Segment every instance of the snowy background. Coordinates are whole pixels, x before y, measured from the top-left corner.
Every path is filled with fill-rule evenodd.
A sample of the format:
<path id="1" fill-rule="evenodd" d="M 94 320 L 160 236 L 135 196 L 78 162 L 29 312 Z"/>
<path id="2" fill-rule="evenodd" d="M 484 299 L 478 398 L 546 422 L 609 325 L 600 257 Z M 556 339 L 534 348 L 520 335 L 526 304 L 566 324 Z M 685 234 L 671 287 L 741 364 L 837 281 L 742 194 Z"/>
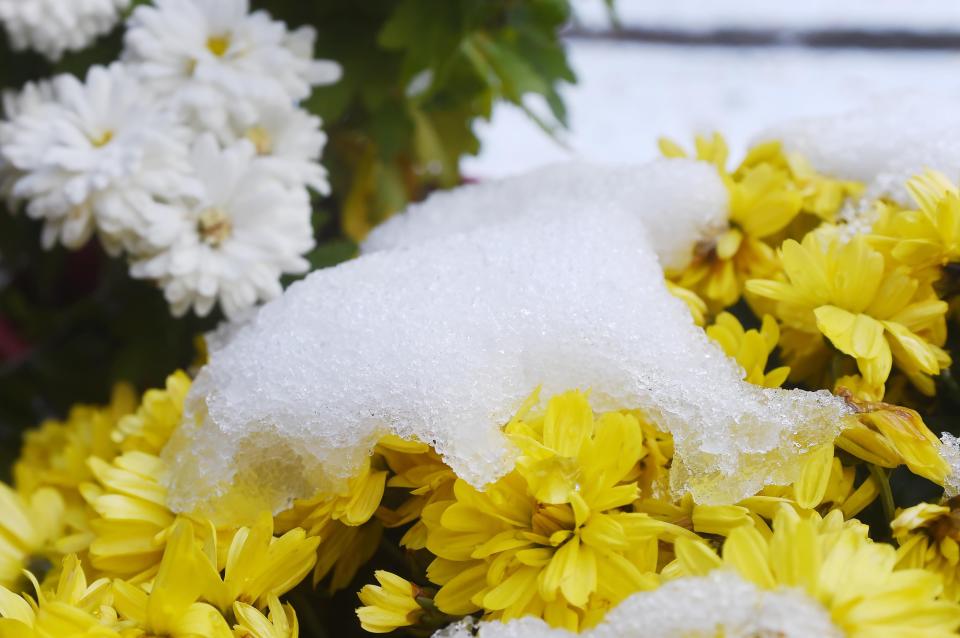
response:
<path id="1" fill-rule="evenodd" d="M 735 156 L 765 128 L 791 118 L 843 112 L 871 99 L 894 100 L 917 91 L 944 98 L 960 93 L 960 4 L 954 0 L 806 0 L 802 3 L 779 0 L 623 0 L 618 3 L 621 32 L 612 29 L 602 1 L 576 0 L 577 17 L 568 38 L 569 55 L 580 82 L 564 91 L 569 111 L 570 129 L 555 142 L 515 107 L 503 105 L 496 109 L 492 122 L 479 125 L 478 131 L 484 143 L 482 155 L 464 162 L 465 175 L 477 178 L 503 176 L 574 156 L 613 163 L 645 160 L 657 154 L 656 139 L 664 134 L 688 146 L 694 133 L 720 131 L 728 138 Z"/>

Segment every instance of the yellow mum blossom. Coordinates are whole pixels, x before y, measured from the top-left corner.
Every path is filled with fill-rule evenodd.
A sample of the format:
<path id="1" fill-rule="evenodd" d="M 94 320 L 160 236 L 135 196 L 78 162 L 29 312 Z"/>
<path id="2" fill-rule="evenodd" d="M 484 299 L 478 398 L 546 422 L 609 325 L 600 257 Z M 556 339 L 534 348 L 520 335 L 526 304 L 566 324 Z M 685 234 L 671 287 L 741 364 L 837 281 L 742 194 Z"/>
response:
<path id="1" fill-rule="evenodd" d="M 882 387 L 889 376 L 894 362 L 924 394 L 934 394 L 932 376 L 950 364 L 950 357 L 941 347 L 945 334 L 942 329 L 947 306 L 917 280 L 898 268 L 891 269 L 882 253 L 872 248 L 864 237 L 858 235 L 844 244 L 836 232 L 827 231 L 808 233 L 801 243 L 787 239 L 780 250 L 786 281 L 764 279 L 748 281 L 747 289 L 754 294 L 777 301 L 775 312 L 780 320 L 794 329 L 815 336 L 821 333 L 840 352 L 853 358 L 866 382 L 872 386 Z"/>
<path id="2" fill-rule="evenodd" d="M 403 440 L 395 436 L 387 436 L 378 443 L 377 452 L 382 457 L 392 473 L 386 484 L 388 489 L 401 489 L 409 494 L 395 511 L 382 506 L 377 511 L 376 517 L 388 528 L 395 528 L 414 522 L 401 539 L 400 545 L 409 549 L 423 549 L 426 545 L 426 529 L 420 517 L 424 508 L 433 502 L 452 499 L 456 475 L 430 446 L 422 443 Z"/>
<path id="3" fill-rule="evenodd" d="M 394 574 L 381 570 L 376 570 L 375 575 L 379 585 L 365 585 L 358 594 L 363 606 L 355 610 L 363 629 L 371 633 L 388 633 L 398 628 L 416 625 L 425 610 L 416 600 L 422 595 L 422 590 L 416 585 Z"/>
<path id="4" fill-rule="evenodd" d="M 45 592 L 35 579 L 36 601 L 25 595 L 21 597 L 0 586 L 0 635 L 11 638 L 119 638 L 116 613 L 109 604 L 110 580 L 102 579 L 89 584 L 80 562 L 74 554 L 63 559 L 59 580 L 53 590 Z"/>
<path id="5" fill-rule="evenodd" d="M 113 440 L 125 451 L 137 450 L 151 454 L 159 454 L 181 421 L 185 397 L 191 386 L 191 379 L 184 371 L 178 371 L 167 377 L 165 389 L 150 389 L 145 392 L 136 411 L 121 418 L 112 434 Z"/>
<path id="6" fill-rule="evenodd" d="M 47 487 L 38 488 L 31 495 L 23 497 L 5 484 L 0 483 L 0 586 L 8 587 L 23 586 L 23 570 L 28 570 L 39 578 L 43 578 L 49 569 L 60 562 L 62 552 L 59 546 L 65 536 L 65 504 L 63 498 L 57 490 Z"/>
<path id="7" fill-rule="evenodd" d="M 946 598 L 960 602 L 960 498 L 953 498 L 940 505 L 924 503 L 902 510 L 891 523 L 892 532 L 900 546 L 897 551 L 899 568 L 905 569 L 918 568 L 926 569 L 940 575 L 943 581 Z"/>
<path id="8" fill-rule="evenodd" d="M 290 509 L 277 515 L 275 523 L 278 532 L 285 532 L 298 527 L 306 530 L 307 536 L 319 536 L 318 557 L 313 574 L 314 586 L 331 574 L 329 586 L 330 591 L 336 591 L 348 585 L 360 567 L 372 557 L 382 536 L 383 525 L 373 518 L 382 500 L 389 472 L 373 465 L 380 460 L 371 458 L 341 493 L 332 495 L 321 494 L 311 499 L 296 501 Z"/>
<path id="9" fill-rule="evenodd" d="M 78 491 L 80 484 L 91 479 L 91 474 L 87 464 L 87 458 L 94 457 L 109 461 L 117 454 L 117 447 L 110 436 L 119 419 L 133 410 L 137 406 L 132 388 L 126 384 L 118 384 L 114 387 L 111 403 L 105 407 L 82 405 L 72 407 L 65 421 L 46 421 L 37 428 L 25 433 L 21 454 L 13 469 L 17 490 L 28 494 L 43 486 L 56 487 L 70 504 L 82 503 Z"/>
<path id="10" fill-rule="evenodd" d="M 288 604 L 283 606 L 276 596 L 270 596 L 267 602 L 270 615 L 266 616 L 256 608 L 244 603 L 236 602 L 233 607 L 234 615 L 237 622 L 234 626 L 234 633 L 237 638 L 299 638 L 299 627 L 297 618 L 293 607 Z"/>
<path id="11" fill-rule="evenodd" d="M 834 624 L 850 638 L 917 635 L 928 637 L 953 636 L 960 625 L 960 605 L 941 598 L 943 587 L 937 573 L 923 569 L 896 569 L 897 552 L 891 545 L 872 542 L 863 524 L 844 521 L 840 511 L 835 511 L 823 518 L 814 512 L 803 516 L 786 506 L 776 514 L 771 536 L 766 537 L 753 527 L 745 526 L 733 530 L 724 542 L 721 556 L 700 539 L 680 538 L 676 541 L 678 575 L 702 575 L 718 568 L 730 569 L 763 589 L 797 588 L 820 603 L 829 614 Z"/>
<path id="12" fill-rule="evenodd" d="M 869 476 L 857 486 L 856 467 L 845 466 L 834 454 L 834 445 L 827 444 L 809 453 L 804 461 L 799 478 L 794 484 L 786 486 L 767 486 L 757 494 L 742 501 L 738 504 L 765 520 L 771 521 L 785 504 L 799 512 L 815 510 L 821 513 L 838 510 L 846 520 L 854 517 L 876 499 L 880 492 L 880 487 L 873 477 Z M 758 529 L 763 530 L 765 526 L 757 525 Z"/>
<path id="13" fill-rule="evenodd" d="M 539 616 L 552 625 L 575 630 L 596 623 L 605 611 L 633 592 L 654 587 L 658 582 L 659 540 L 694 533 L 630 509 L 641 493 L 637 466 L 645 452 L 641 425 L 634 415 L 616 411 L 594 416 L 584 393 L 570 392 L 551 398 L 544 415 L 527 419 L 530 401 L 506 427 L 506 433 L 521 450 L 515 470 L 480 492 L 462 480 L 455 481 L 453 500 L 433 503 L 422 511 L 427 531 L 427 548 L 437 557 L 428 568 L 427 577 L 440 588 L 434 599 L 437 609 L 452 616 L 484 611 L 485 618 L 506 620 L 527 615 Z"/>
<path id="14" fill-rule="evenodd" d="M 807 211 L 825 218 L 832 217 L 848 197 L 859 192 L 861 186 L 818 176 L 803 160 L 786 157 L 779 142 L 763 143 L 752 148 L 738 168 L 731 172 L 726 169 L 728 150 L 723 138 L 715 133 L 712 139 L 696 137 L 696 157 L 715 165 L 730 194 L 728 227 L 715 237 L 698 247 L 692 264 L 681 273 L 674 273 L 672 278 L 681 286 L 695 290 L 715 309 L 730 306 L 740 298 L 746 279 L 773 276 L 778 270 L 776 256 L 770 242 L 775 240 L 801 212 Z M 661 139 L 660 145 L 662 153 L 669 157 L 687 157 L 682 148 L 669 140 Z"/>
<path id="15" fill-rule="evenodd" d="M 726 354 L 734 358 L 745 370 L 745 380 L 756 385 L 773 388 L 780 387 L 786 380 L 790 370 L 788 367 L 778 367 L 766 373 L 768 359 L 778 343 L 780 333 L 776 320 L 768 315 L 764 315 L 760 331 L 753 329 L 745 330 L 735 316 L 726 311 L 717 316 L 715 323 L 706 329 L 707 334 L 721 345 Z"/>
<path id="16" fill-rule="evenodd" d="M 894 259 L 911 267 L 922 279 L 938 279 L 941 267 L 960 259 L 960 191 L 948 178 L 936 171 L 928 171 L 908 181 L 907 186 L 919 209 L 909 210 L 894 208 L 885 211 L 873 229 L 875 243 L 887 249 Z"/>
<path id="17" fill-rule="evenodd" d="M 223 554 L 218 551 L 218 531 L 211 525 L 202 545 L 196 544 L 198 568 L 203 579 L 202 598 L 227 613 L 236 601 L 265 609 L 271 599 L 281 596 L 297 585 L 314 567 L 320 537 L 308 537 L 302 528 L 294 528 L 276 539 L 273 535 L 273 520 L 269 513 L 264 512 L 252 527 L 242 527 L 235 531 Z"/>
<path id="18" fill-rule="evenodd" d="M 159 457 L 138 451 L 121 454 L 111 464 L 95 457 L 90 458 L 90 466 L 97 482 L 83 485 L 84 496 L 98 516 L 89 522 L 94 536 L 89 548 L 89 555 L 92 566 L 103 572 L 128 578 L 148 579 L 158 567 L 164 551 L 166 533 L 177 518 L 167 507 L 167 490 L 164 484 L 166 465 Z"/>
<path id="19" fill-rule="evenodd" d="M 704 326 L 706 322 L 706 317 L 708 312 L 708 308 L 705 302 L 693 291 L 687 288 L 682 287 L 670 280 L 666 280 L 666 285 L 669 292 L 676 297 L 685 303 L 690 312 L 695 324 L 699 326 Z"/>
<path id="20" fill-rule="evenodd" d="M 857 412 L 855 419 L 850 420 L 836 441 L 837 447 L 866 462 L 884 468 L 894 468 L 904 464 L 914 473 L 942 486 L 950 470 L 949 465 L 940 454 L 942 443 L 925 424 L 918 412 L 908 408 L 882 403 L 864 402 L 853 399 L 849 394 L 840 393 Z"/>
<path id="21" fill-rule="evenodd" d="M 182 518 L 173 527 L 157 574 L 148 591 L 136 585 L 120 580 L 113 581 L 114 605 L 122 620 L 126 621 L 133 627 L 124 631 L 125 638 L 146 638 L 156 636 L 168 638 L 234 638 L 234 634 L 221 614 L 215 607 L 199 601 L 205 581 L 195 549 L 193 525 Z"/>

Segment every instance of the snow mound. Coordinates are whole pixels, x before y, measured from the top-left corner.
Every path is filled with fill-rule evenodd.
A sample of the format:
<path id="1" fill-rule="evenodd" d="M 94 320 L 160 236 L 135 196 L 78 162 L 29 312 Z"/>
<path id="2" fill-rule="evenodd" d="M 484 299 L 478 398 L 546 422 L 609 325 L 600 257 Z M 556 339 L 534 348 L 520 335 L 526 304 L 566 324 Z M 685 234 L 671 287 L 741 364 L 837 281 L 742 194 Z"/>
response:
<path id="1" fill-rule="evenodd" d="M 787 149 L 806 157 L 817 170 L 828 175 L 865 182 L 868 186 L 866 197 L 870 199 L 885 195 L 906 206 L 913 203 L 905 187 L 907 180 L 929 168 L 938 170 L 954 178 L 960 176 L 960 110 L 956 109 L 956 100 L 942 97 L 898 95 L 873 101 L 870 105 L 841 115 L 801 119 L 772 128 L 762 134 L 759 139 L 783 141 Z"/>
<path id="2" fill-rule="evenodd" d="M 840 638 L 843 634 L 831 621 L 829 615 L 821 605 L 799 590 L 784 589 L 771 591 L 763 591 L 731 572 L 716 571 L 704 577 L 683 578 L 668 583 L 653 591 L 634 594 L 610 612 L 598 626 L 579 634 L 582 638 L 713 638 L 721 635 L 727 638 Z M 463 621 L 433 634 L 435 638 L 570 638 L 577 635 L 565 630 L 552 628 L 538 618 L 522 618 L 507 623 Z"/>
<path id="3" fill-rule="evenodd" d="M 188 397 L 184 423 L 163 453 L 171 465 L 170 506 L 178 511 L 200 511 L 219 520 L 241 520 L 264 506 L 279 511 L 295 498 L 311 496 L 317 489 L 340 489 L 387 432 L 432 443 L 458 475 L 479 488 L 510 470 L 513 454 L 500 428 L 539 385 L 545 398 L 569 389 L 589 389 L 595 410 L 637 408 L 675 437 L 674 489 L 692 492 L 700 502 L 734 502 L 767 484 L 788 482 L 796 477 L 801 453 L 834 437 L 847 408 L 829 393 L 761 389 L 741 381 L 742 370 L 694 325 L 686 307 L 667 291 L 653 238 L 663 238 L 669 255 L 682 253 L 681 238 L 664 232 L 672 221 L 689 252 L 698 238 L 693 213 L 636 205 L 625 211 L 621 201 L 583 184 L 582 193 L 598 193 L 590 202 L 546 193 L 541 205 L 534 201 L 544 175 L 534 174 L 527 193 L 520 178 L 506 183 L 499 198 L 496 185 L 469 189 L 500 214 L 501 223 L 457 233 L 430 232 L 429 223 L 408 220 L 409 233 L 421 232 L 422 241 L 365 255 L 337 267 L 315 272 L 267 305 L 211 352 L 210 363 L 201 370 Z M 440 223 L 475 210 L 472 198 L 453 195 Z M 641 201 L 669 201 L 639 168 L 637 178 L 650 190 L 634 194 Z M 692 198 L 703 175 L 698 166 L 688 163 Z M 397 229 L 392 244 L 405 245 L 403 229 Z M 702 224 L 712 223 L 713 211 L 703 209 Z M 507 211 L 514 207 L 523 212 L 507 223 Z"/>
<path id="4" fill-rule="evenodd" d="M 662 159 L 643 165 L 610 167 L 582 162 L 559 163 L 518 176 L 437 193 L 422 203 L 411 206 L 404 214 L 395 216 L 373 230 L 361 248 L 364 253 L 412 245 L 433 239 L 515 221 L 519 218 L 556 219 L 563 210 L 590 218 L 596 205 L 620 208 L 643 220 L 650 240 L 665 269 L 683 269 L 691 259 L 694 240 L 712 235 L 719 228 L 725 227 L 728 207 L 728 193 L 714 167 L 704 162 L 681 159 Z"/>
<path id="5" fill-rule="evenodd" d="M 945 497 L 949 499 L 960 495 L 960 439 L 947 432 L 943 432 L 941 438 L 942 446 L 940 450 L 940 455 L 947 463 L 950 469 L 945 480 Z"/>

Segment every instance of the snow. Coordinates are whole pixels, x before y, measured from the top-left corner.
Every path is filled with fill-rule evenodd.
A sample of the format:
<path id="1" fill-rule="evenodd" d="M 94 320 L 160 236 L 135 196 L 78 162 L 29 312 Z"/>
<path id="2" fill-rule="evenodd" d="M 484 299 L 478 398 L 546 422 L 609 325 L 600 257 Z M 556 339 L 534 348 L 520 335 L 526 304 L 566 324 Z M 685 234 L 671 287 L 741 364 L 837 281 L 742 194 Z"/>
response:
<path id="1" fill-rule="evenodd" d="M 843 634 L 832 622 L 826 610 L 818 603 L 799 590 L 783 589 L 765 592 L 731 572 L 718 570 L 704 577 L 683 578 L 668 583 L 653 591 L 633 594 L 609 613 L 597 627 L 578 634 L 583 638 L 713 638 L 721 635 L 727 638 L 779 637 L 784 638 L 840 638 Z M 578 635 L 565 630 L 551 628 L 539 618 L 522 618 L 506 623 L 464 621 L 433 634 L 435 638 L 571 638 Z"/>
<path id="2" fill-rule="evenodd" d="M 921 31 L 944 32 L 952 25 L 960 24 L 960 5 L 952 0 L 808 0 L 801 2 L 759 0 L 619 0 L 616 4 L 618 16 L 625 27 L 637 27 L 695 31 L 710 31 L 722 29 L 813 30 L 839 29 L 881 31 Z M 574 4 L 575 15 L 583 26 L 592 30 L 605 30 L 610 27 L 609 14 L 602 0 L 577 0 Z"/>
<path id="3" fill-rule="evenodd" d="M 463 174 L 480 179 L 516 174 L 564 159 L 579 158 L 602 163 L 637 163 L 658 156 L 656 140 L 664 135 L 688 145 L 695 133 L 720 131 L 727 137 L 734 157 L 739 156 L 759 133 L 789 120 L 845 113 L 872 101 L 894 102 L 918 92 L 935 101 L 939 95 L 956 98 L 958 87 L 951 79 L 960 63 L 960 52 L 828 50 L 792 48 L 720 47 L 684 47 L 615 42 L 571 40 L 567 47 L 580 84 L 562 90 L 569 108 L 570 132 L 563 136 L 569 151 L 550 139 L 517 108 L 505 104 L 496 107 L 492 122 L 476 125 L 483 145 L 481 156 L 463 161 Z"/>
<path id="4" fill-rule="evenodd" d="M 356 472 L 379 438 L 388 433 L 432 443 L 457 474 L 479 488 L 511 469 L 513 453 L 500 428 L 539 385 L 543 399 L 569 389 L 589 389 L 595 410 L 637 408 L 674 436 L 676 451 L 671 480 L 677 492 L 691 491 L 700 503 L 734 502 L 770 483 L 783 484 L 795 479 L 802 453 L 834 437 L 846 407 L 828 393 L 763 389 L 741 381 L 741 369 L 694 325 L 686 307 L 668 292 L 651 238 L 663 232 L 662 216 L 690 235 L 672 238 L 674 255 L 684 240 L 689 254 L 699 237 L 692 232 L 715 213 L 695 207 L 621 209 L 622 192 L 598 199 L 594 178 L 615 185 L 602 171 L 584 169 L 579 190 L 567 184 L 579 174 L 542 173 L 529 177 L 525 195 L 520 181 L 471 191 L 492 210 L 525 201 L 514 221 L 405 243 L 402 228 L 387 242 L 403 247 L 371 252 L 335 268 L 318 271 L 294 285 L 211 352 L 211 361 L 199 374 L 187 400 L 185 421 L 163 454 L 172 467 L 170 506 L 179 511 L 199 510 L 217 519 L 242 518 L 266 506 L 276 511 L 318 489 L 338 489 Z M 678 187 L 644 177 L 645 170 L 662 171 L 661 163 L 634 174 L 647 192 L 628 191 L 640 201 L 669 202 L 663 192 Z M 474 196 L 452 194 L 435 199 L 448 215 L 471 214 Z M 710 187 L 697 163 L 678 162 L 691 194 Z M 541 211 L 529 212 L 541 191 L 545 195 Z M 557 199 L 549 194 L 565 188 L 571 196 Z M 628 175 L 619 187 L 632 190 Z"/>

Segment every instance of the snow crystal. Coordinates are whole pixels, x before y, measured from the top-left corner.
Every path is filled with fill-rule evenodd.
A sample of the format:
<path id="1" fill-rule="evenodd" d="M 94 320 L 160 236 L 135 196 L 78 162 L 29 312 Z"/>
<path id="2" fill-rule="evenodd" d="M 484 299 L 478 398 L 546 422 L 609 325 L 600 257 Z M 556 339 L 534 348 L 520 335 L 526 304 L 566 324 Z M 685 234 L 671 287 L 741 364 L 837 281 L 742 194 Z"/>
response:
<path id="1" fill-rule="evenodd" d="M 948 433 L 944 432 L 941 437 L 942 445 L 940 452 L 941 457 L 946 461 L 950 468 L 950 470 L 945 480 L 945 497 L 949 499 L 960 495 L 960 439 Z"/>
<path id="2" fill-rule="evenodd" d="M 636 593 L 612 610 L 598 626 L 579 635 L 585 638 L 712 638 L 719 635 L 730 638 L 838 638 L 844 634 L 832 623 L 824 607 L 799 590 L 787 589 L 764 591 L 731 572 L 718 570 L 704 577 L 683 578 L 668 583 L 654 591 Z M 565 630 L 551 628 L 541 619 L 524 618 L 505 623 L 463 621 L 434 634 L 434 638 L 566 638 L 577 635 Z"/>
<path id="3" fill-rule="evenodd" d="M 905 187 L 907 180 L 929 168 L 936 169 L 954 178 L 960 175 L 960 112 L 955 107 L 956 100 L 942 97 L 898 95 L 872 101 L 870 105 L 841 115 L 801 119 L 772 128 L 761 135 L 759 139 L 781 139 L 788 149 L 805 157 L 820 171 L 829 175 L 868 183 L 867 199 L 886 196 L 906 205 L 911 205 L 912 201 Z"/>
<path id="4" fill-rule="evenodd" d="M 430 232 L 429 222 L 396 222 L 392 236 L 381 235 L 382 245 L 409 246 L 372 252 L 337 267 L 315 272 L 267 305 L 211 354 L 210 363 L 199 373 L 188 401 L 185 421 L 164 453 L 172 468 L 170 506 L 179 511 L 199 509 L 216 518 L 242 518 L 265 506 L 276 510 L 319 489 L 339 489 L 358 468 L 381 436 L 391 433 L 432 443 L 459 476 L 479 487 L 509 471 L 513 456 L 500 428 L 539 385 L 544 398 L 572 388 L 589 389 L 596 410 L 637 408 L 675 436 L 676 450 L 672 479 L 676 491 L 691 491 L 700 502 L 733 502 L 768 484 L 795 479 L 799 454 L 834 437 L 846 406 L 831 394 L 765 389 L 741 381 L 742 370 L 694 325 L 686 307 L 667 291 L 650 236 L 668 246 L 666 255 L 680 254 L 680 238 L 664 232 L 671 221 L 686 234 L 686 251 L 692 250 L 699 224 L 668 209 L 641 205 L 669 200 L 639 168 L 635 178 L 648 187 L 625 212 L 622 199 L 584 185 L 581 192 L 597 194 L 590 202 L 545 194 L 542 213 L 523 214 L 506 223 L 509 209 L 531 212 L 538 206 L 518 181 L 507 182 L 499 199 L 496 185 L 471 189 L 503 222 L 458 233 Z M 447 215 L 472 214 L 473 200 L 452 195 Z M 695 198 L 702 173 L 689 163 L 691 197 Z M 530 177 L 534 188 L 546 188 L 543 173 Z M 404 232 L 421 233 L 422 243 L 406 242 Z M 587 170 L 583 181 L 603 177 Z M 713 211 L 703 210 L 705 224 Z"/>
<path id="5" fill-rule="evenodd" d="M 364 252 L 407 246 L 451 234 L 514 221 L 519 217 L 554 219 L 563 209 L 589 218 L 597 202 L 621 208 L 643 219 L 653 247 L 665 269 L 683 269 L 692 257 L 692 247 L 696 239 L 707 237 L 726 224 L 728 194 L 714 167 L 704 162 L 681 159 L 662 159 L 644 165 L 611 167 L 581 162 L 558 163 L 520 176 L 468 186 L 435 194 L 423 203 L 411 206 L 405 214 L 396 216 L 374 229 L 362 246 Z"/>

